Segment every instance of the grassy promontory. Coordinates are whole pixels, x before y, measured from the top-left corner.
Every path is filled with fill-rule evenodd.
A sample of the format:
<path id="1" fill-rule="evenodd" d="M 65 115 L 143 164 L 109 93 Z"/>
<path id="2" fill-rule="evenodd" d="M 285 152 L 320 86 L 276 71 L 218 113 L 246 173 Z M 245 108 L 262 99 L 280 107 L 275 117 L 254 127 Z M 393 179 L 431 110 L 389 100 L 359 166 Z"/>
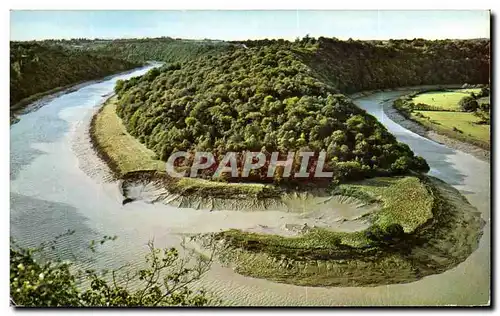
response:
<path id="1" fill-rule="evenodd" d="M 318 286 L 358 286 L 408 282 L 449 269 L 465 259 L 477 247 L 482 225 L 480 217 L 458 191 L 439 181 L 422 175 L 429 167 L 423 158 L 417 157 L 407 145 L 399 142 L 381 123 L 342 94 L 368 89 L 389 88 L 429 79 L 429 83 L 447 82 L 455 78 L 456 67 L 450 67 L 446 79 L 418 76 L 432 64 L 436 50 L 444 49 L 443 43 L 429 43 L 422 48 L 421 43 L 399 43 L 403 50 L 393 54 L 397 62 L 365 57 L 368 52 L 385 56 L 388 51 L 377 44 L 340 43 L 322 40 L 318 42 L 306 40 L 300 43 L 266 43 L 247 48 L 235 48 L 216 56 L 206 56 L 181 64 L 172 64 L 150 71 L 142 77 L 117 82 L 115 89 L 117 97 L 110 100 L 93 120 L 92 133 L 95 146 L 122 180 L 124 203 L 139 199 L 151 202 L 160 202 L 180 207 L 217 210 L 269 210 L 282 212 L 262 212 L 259 216 L 276 215 L 278 220 L 245 223 L 240 230 L 233 229 L 209 235 L 218 240 L 220 259 L 228 262 L 241 274 L 294 284 Z M 277 171 L 270 182 L 265 168 L 257 169 L 247 180 L 255 183 L 240 183 L 241 177 L 222 177 L 209 168 L 203 172 L 200 179 L 170 178 L 163 170 L 163 164 L 173 152 L 211 151 L 218 162 L 228 152 L 261 152 L 268 157 L 272 151 L 285 155 L 290 152 L 325 153 L 326 159 L 323 170 L 332 172 L 333 179 L 303 178 L 287 178 Z M 484 67 L 473 73 L 466 72 L 459 78 L 472 82 L 484 82 Z M 363 51 L 362 58 L 346 59 L 339 49 L 344 46 Z M 358 61 L 374 59 L 383 63 L 370 65 L 370 76 L 360 70 L 367 68 Z M 198 240 L 203 244 L 214 239 L 202 234 Z M 188 157 L 179 167 L 188 169 L 191 161 Z M 478 42 L 473 45 L 479 52 L 486 43 Z M 420 61 L 407 66 L 408 56 Z M 298 170 L 298 161 L 293 161 L 292 174 Z M 411 67 L 415 68 L 399 76 L 393 75 Z M 313 160 L 308 171 L 316 167 L 317 160 Z M 341 66 L 331 62 L 341 60 Z"/>
<path id="2" fill-rule="evenodd" d="M 420 179 L 411 177 L 398 180 L 391 179 L 392 184 L 372 180 L 371 184 L 364 183 L 360 188 L 379 189 L 392 191 L 400 183 L 410 184 L 417 187 L 424 186 L 426 191 L 416 192 L 411 196 L 400 196 L 405 190 L 396 189 L 393 194 L 383 195 L 384 203 L 383 213 L 394 202 L 400 206 L 392 209 L 400 218 L 401 223 L 413 222 L 413 229 L 401 229 L 397 224 L 384 227 L 374 224 L 366 230 L 352 233 L 341 233 L 313 227 L 294 237 L 250 233 L 237 230 L 232 230 L 214 234 L 197 236 L 197 240 L 206 247 L 218 246 L 219 259 L 230 266 L 237 272 L 244 275 L 303 286 L 375 286 L 388 284 L 413 282 L 429 275 L 441 273 L 456 266 L 467 258 L 478 246 L 484 224 L 479 212 L 455 189 L 438 179 L 425 177 Z M 351 194 L 359 195 L 359 190 L 351 187 Z M 417 199 L 423 199 L 422 203 L 415 203 Z"/>
<path id="3" fill-rule="evenodd" d="M 245 275 L 298 285 L 319 286 L 364 286 L 411 282 L 428 275 L 442 272 L 460 263 L 477 247 L 483 223 L 478 213 L 457 191 L 439 180 L 419 175 L 415 176 L 381 177 L 346 183 L 322 190 L 320 195 L 339 200 L 353 199 L 359 204 L 374 206 L 375 211 L 362 215 L 369 227 L 360 230 L 350 231 L 339 231 L 326 226 L 316 226 L 302 227 L 298 233 L 292 236 L 244 231 L 234 229 L 195 238 L 202 245 L 207 246 L 206 241 L 218 240 L 220 260 L 234 267 L 235 271 Z M 182 207 L 245 210 L 279 209 L 287 198 L 295 205 L 299 199 L 290 199 L 291 191 L 271 184 L 228 183 L 188 178 L 175 179 L 167 176 L 163 170 L 165 164 L 135 138 L 128 134 L 115 112 L 116 98 L 112 96 L 94 117 L 91 124 L 91 137 L 96 150 L 112 169 L 116 177 L 123 179 L 122 186 L 126 200 L 134 199 L 134 187 L 141 185 L 140 192 L 149 190 L 156 195 L 152 200 Z M 305 207 L 283 208 L 287 211 L 298 211 L 308 215 L 319 203 L 324 215 L 335 211 L 335 206 L 312 198 L 310 203 L 304 203 Z"/>

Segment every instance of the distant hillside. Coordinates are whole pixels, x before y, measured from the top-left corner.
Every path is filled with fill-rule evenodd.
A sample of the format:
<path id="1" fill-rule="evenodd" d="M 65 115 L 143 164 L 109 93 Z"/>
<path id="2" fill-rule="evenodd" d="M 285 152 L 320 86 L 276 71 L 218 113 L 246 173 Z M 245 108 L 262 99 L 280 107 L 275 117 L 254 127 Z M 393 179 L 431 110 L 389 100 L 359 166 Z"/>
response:
<path id="1" fill-rule="evenodd" d="M 10 102 L 11 106 L 25 98 L 57 88 L 62 87 L 84 81 L 103 78 L 103 77 L 139 66 L 140 64 L 109 57 L 99 56 L 85 52 L 71 50 L 55 45 L 49 45 L 32 42 L 10 42 Z"/>
<path id="2" fill-rule="evenodd" d="M 234 45 L 220 41 L 203 40 L 201 41 L 166 38 L 147 38 L 145 39 L 94 40 L 86 39 L 60 40 L 48 40 L 33 42 L 11 42 L 11 84 L 11 105 L 16 103 L 25 98 L 60 87 L 88 80 L 97 79 L 145 64 L 148 61 L 161 61 L 169 63 L 184 62 L 198 57 L 216 54 L 231 49 Z"/>
<path id="3" fill-rule="evenodd" d="M 319 38 L 316 42 L 317 48 L 300 54 L 305 63 L 309 65 L 323 80 L 336 88 L 343 93 L 351 93 L 359 91 L 426 84 L 430 85 L 436 84 L 471 83 L 469 84 L 489 83 L 490 75 L 490 41 L 485 39 L 473 40 L 446 40 L 428 41 L 420 39 L 410 40 L 366 41 L 341 41 L 333 39 Z"/>
<path id="4" fill-rule="evenodd" d="M 166 37 L 160 38 L 130 39 L 104 40 L 80 40 L 60 41 L 58 42 L 69 48 L 78 50 L 87 51 L 98 55 L 122 59 L 132 62 L 162 61 L 168 63 L 187 61 L 201 56 L 210 55 L 214 55 L 229 49 L 234 45 L 226 42 L 211 40 L 193 40 L 175 39 Z"/>
<path id="5" fill-rule="evenodd" d="M 411 170 L 424 170 L 428 167 L 423 159 L 415 157 L 408 147 L 398 142 L 376 119 L 357 107 L 341 93 L 421 84 L 458 83 L 487 83 L 489 79 L 489 40 L 455 41 L 427 41 L 421 40 L 403 41 L 341 41 L 323 38 L 316 39 L 307 37 L 294 42 L 270 40 L 235 42 L 235 47 L 227 52 L 213 56 L 204 56 L 180 65 L 170 65 L 150 72 L 142 77 L 118 83 L 115 89 L 121 99 L 116 113 L 123 119 L 129 132 L 157 153 L 162 160 L 175 151 L 209 150 L 221 156 L 228 151 L 279 151 L 285 155 L 290 151 L 310 150 L 315 152 L 326 151 L 328 161 L 326 169 L 334 172 L 337 180 L 353 179 L 382 174 L 402 173 Z M 266 169 L 261 169 L 262 174 L 253 177 L 263 179 Z M 213 170 L 205 173 L 206 178 L 213 176 Z"/>
<path id="6" fill-rule="evenodd" d="M 272 45 L 277 45 L 295 51 L 302 61 L 314 70 L 315 75 L 342 93 L 351 93 L 359 91 L 425 84 L 446 84 L 453 83 L 488 84 L 490 79 L 490 39 L 456 40 L 426 40 L 422 39 L 400 40 L 343 41 L 333 38 L 316 38 L 305 37 L 292 42 L 281 40 L 267 40 L 241 41 L 232 43 L 244 44 L 248 47 L 260 47 Z"/>

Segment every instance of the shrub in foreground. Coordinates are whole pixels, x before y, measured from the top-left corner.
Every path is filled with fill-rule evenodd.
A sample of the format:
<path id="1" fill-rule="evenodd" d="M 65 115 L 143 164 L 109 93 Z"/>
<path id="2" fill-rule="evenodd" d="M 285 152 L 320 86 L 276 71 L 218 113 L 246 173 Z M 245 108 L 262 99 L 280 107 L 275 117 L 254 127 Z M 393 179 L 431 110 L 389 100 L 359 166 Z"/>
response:
<path id="1" fill-rule="evenodd" d="M 43 245 L 34 249 L 26 249 L 13 244 L 10 249 L 10 293 L 11 301 L 15 306 L 38 307 L 85 307 L 104 306 L 108 307 L 119 306 L 201 306 L 218 304 L 220 302 L 207 294 L 204 290 L 194 291 L 190 287 L 194 282 L 200 279 L 209 268 L 213 258 L 198 256 L 193 264 L 192 256 L 180 256 L 178 250 L 174 248 L 160 250 L 154 247 L 153 242 L 148 243 L 150 251 L 146 258 L 148 268 L 138 270 L 130 269 L 126 272 L 120 273 L 125 266 L 117 270 L 99 273 L 94 270 L 76 271 L 73 263 L 56 260 L 35 260 L 48 245 Z M 128 284 L 140 285 L 133 289 L 129 288 Z M 82 286 L 84 280 L 91 286 Z M 105 237 L 101 243 L 111 238 Z"/>

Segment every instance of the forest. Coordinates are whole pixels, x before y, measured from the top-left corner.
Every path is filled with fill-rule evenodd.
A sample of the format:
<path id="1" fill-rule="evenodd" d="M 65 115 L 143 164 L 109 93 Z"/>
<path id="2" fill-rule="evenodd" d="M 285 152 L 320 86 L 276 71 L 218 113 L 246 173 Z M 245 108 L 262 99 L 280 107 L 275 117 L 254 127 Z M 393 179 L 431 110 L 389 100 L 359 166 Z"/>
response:
<path id="1" fill-rule="evenodd" d="M 15 104 L 23 99 L 42 92 L 88 80 L 100 79 L 106 76 L 140 66 L 138 63 L 129 62 L 109 57 L 97 56 L 83 52 L 79 52 L 58 46 L 51 46 L 34 42 L 10 42 L 10 102 L 11 106 Z"/>
<path id="2" fill-rule="evenodd" d="M 103 77 L 137 67 L 149 61 L 176 62 L 183 62 L 200 56 L 219 53 L 234 45 L 225 42 L 205 40 L 200 41 L 175 39 L 167 37 L 163 38 L 131 39 L 104 40 L 98 39 L 49 40 L 25 42 L 10 42 L 10 78 L 11 106 L 25 98 L 54 89 L 88 80 L 99 79 Z"/>
<path id="3" fill-rule="evenodd" d="M 176 62 L 182 62 L 202 56 L 207 55 L 214 55 L 227 50 L 233 45 L 222 41 L 206 40 L 193 40 L 175 39 L 168 37 L 160 38 L 132 39 L 103 40 L 83 41 L 74 40 L 68 43 L 75 49 L 89 52 L 97 55 L 117 58 L 137 63 L 144 63 L 150 61 L 160 61 L 169 63 Z"/>
<path id="4" fill-rule="evenodd" d="M 326 82 L 337 88 L 343 93 L 351 93 L 360 91 L 419 85 L 467 83 L 472 84 L 489 83 L 490 73 L 490 41 L 486 39 L 470 40 L 438 40 L 432 41 L 420 39 L 408 40 L 368 41 L 342 41 L 320 37 L 318 40 L 311 39 L 301 40 L 310 46 L 312 41 L 318 48 L 314 51 L 308 51 L 299 53 L 303 60 Z"/>
<path id="5" fill-rule="evenodd" d="M 163 161 L 174 151 L 210 150 L 220 157 L 227 151 L 260 151 L 267 153 L 278 151 L 284 155 L 290 151 L 327 151 L 327 171 L 333 171 L 338 181 L 382 174 L 403 173 L 409 170 L 425 170 L 429 167 L 422 158 L 416 157 L 406 145 L 399 143 L 376 119 L 354 105 L 343 93 L 410 85 L 458 82 L 481 83 L 489 81 L 489 40 L 436 41 L 414 40 L 386 41 L 341 41 L 334 39 L 306 37 L 292 42 L 281 40 L 267 40 L 234 42 L 235 46 L 220 54 L 200 57 L 180 64 L 171 64 L 151 71 L 143 77 L 118 82 L 115 89 L 120 99 L 117 114 L 123 119 L 129 132 L 157 154 Z M 253 178 L 263 180 L 266 169 L 262 168 Z M 207 170 L 203 176 L 211 179 L 214 170 Z"/>

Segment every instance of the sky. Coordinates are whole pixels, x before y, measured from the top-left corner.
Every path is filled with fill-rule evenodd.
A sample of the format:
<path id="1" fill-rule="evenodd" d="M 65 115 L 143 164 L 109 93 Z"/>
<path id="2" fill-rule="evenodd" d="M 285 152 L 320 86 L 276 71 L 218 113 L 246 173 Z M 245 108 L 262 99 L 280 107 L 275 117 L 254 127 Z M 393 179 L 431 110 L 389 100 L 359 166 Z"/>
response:
<path id="1" fill-rule="evenodd" d="M 251 11 L 215 11 L 10 11 L 11 40 L 90 38 L 124 38 L 169 36 L 174 38 L 235 40 L 273 38 L 282 38 L 291 40 L 308 34 L 312 37 L 336 37 L 340 39 L 396 39 L 409 38 L 441 39 L 490 38 L 490 18 L 489 11 L 440 11 L 434 10 L 420 11 Z"/>

